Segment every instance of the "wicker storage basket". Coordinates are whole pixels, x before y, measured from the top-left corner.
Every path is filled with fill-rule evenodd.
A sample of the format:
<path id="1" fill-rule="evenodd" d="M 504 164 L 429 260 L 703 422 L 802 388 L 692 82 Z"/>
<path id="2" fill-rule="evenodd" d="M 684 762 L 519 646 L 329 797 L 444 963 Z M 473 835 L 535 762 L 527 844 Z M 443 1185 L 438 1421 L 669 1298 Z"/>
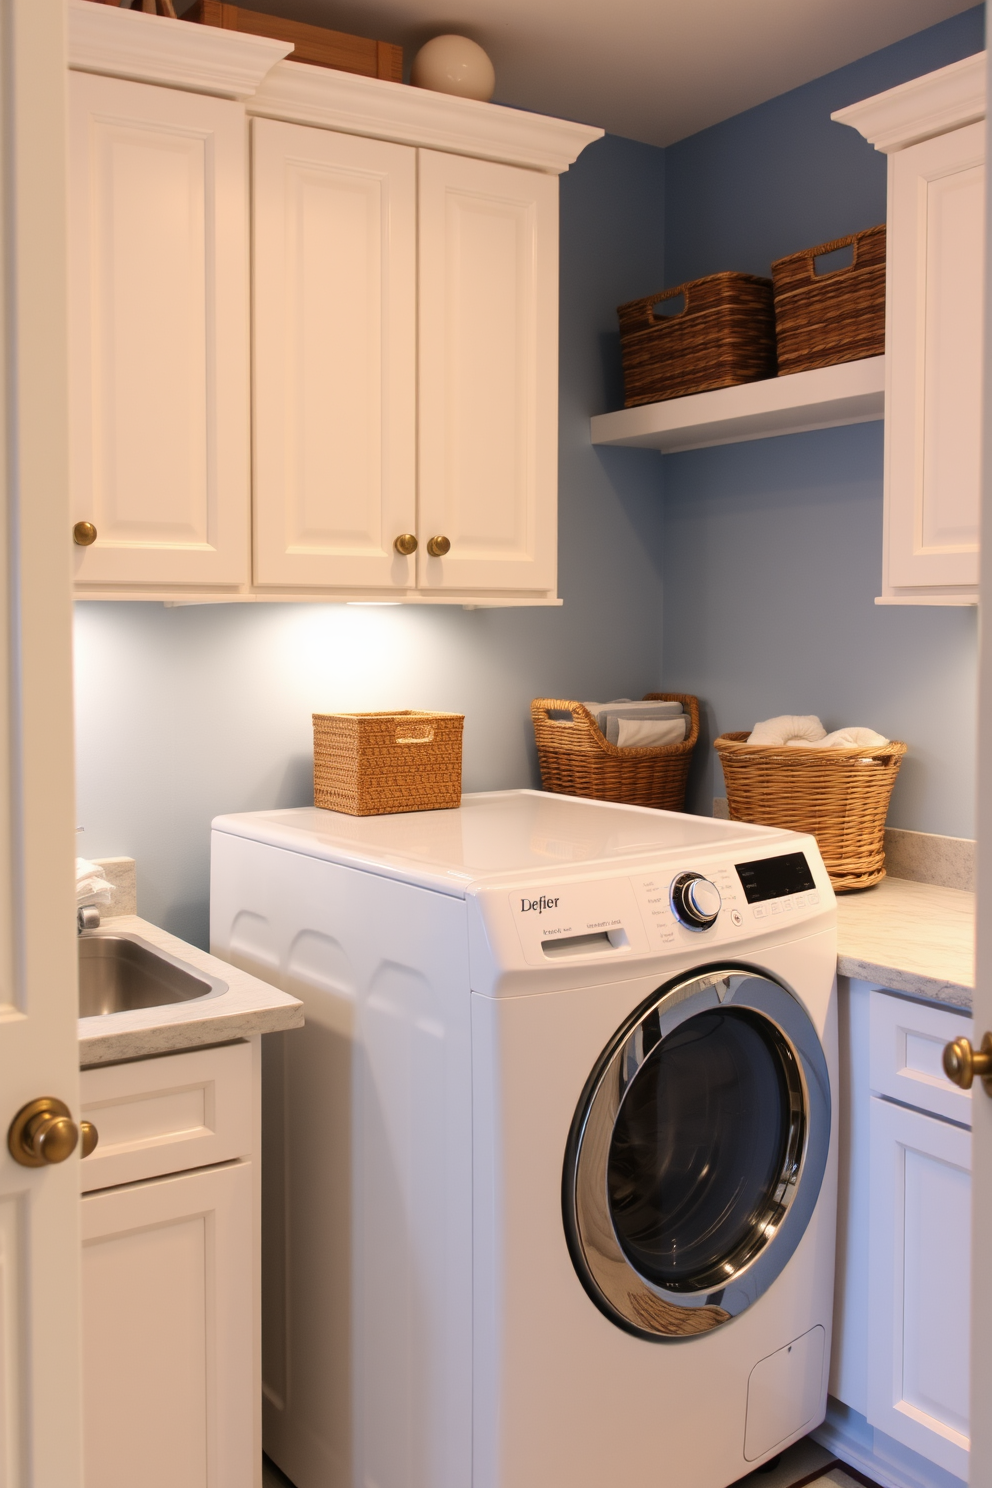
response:
<path id="1" fill-rule="evenodd" d="M 779 375 L 880 355 L 885 351 L 885 277 L 886 231 L 883 225 L 778 259 L 772 266 Z M 848 246 L 854 248 L 851 265 L 818 276 L 815 261 L 820 256 Z"/>
<path id="2" fill-rule="evenodd" d="M 646 694 L 645 701 L 679 701 L 690 715 L 690 735 L 683 742 L 667 746 L 622 748 L 608 742 L 585 706 L 579 702 L 543 698 L 532 701 L 531 709 L 543 786 L 546 791 L 676 811 L 684 810 L 686 781 L 699 729 L 698 702 L 695 696 L 665 693 Z"/>
<path id="3" fill-rule="evenodd" d="M 775 376 L 775 339 L 771 281 L 746 274 L 727 272 L 690 282 L 618 307 L 625 388 L 625 406 L 630 407 Z M 654 313 L 654 305 L 684 295 L 684 306 L 678 314 L 658 317 Z"/>
<path id="4" fill-rule="evenodd" d="M 839 892 L 870 887 L 885 877 L 884 828 L 891 792 L 907 746 L 897 740 L 871 749 L 810 749 L 746 745 L 748 732 L 723 734 L 713 743 L 723 767 L 730 818 L 736 820 L 785 828 L 814 835 L 835 891 Z"/>
<path id="5" fill-rule="evenodd" d="M 405 710 L 396 712 L 366 713 L 314 714 L 314 797 L 316 806 L 353 815 L 367 815 L 456 808 L 460 805 L 461 785 L 463 715 Z"/>

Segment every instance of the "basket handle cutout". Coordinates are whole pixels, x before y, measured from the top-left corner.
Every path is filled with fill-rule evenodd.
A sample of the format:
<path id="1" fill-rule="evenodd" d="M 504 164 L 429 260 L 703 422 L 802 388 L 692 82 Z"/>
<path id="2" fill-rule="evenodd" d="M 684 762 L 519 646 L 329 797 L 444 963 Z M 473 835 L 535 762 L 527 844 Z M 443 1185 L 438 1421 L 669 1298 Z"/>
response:
<path id="1" fill-rule="evenodd" d="M 857 267 L 858 247 L 857 234 L 840 241 L 827 251 L 810 257 L 811 278 L 820 279 L 852 270 Z"/>
<path id="2" fill-rule="evenodd" d="M 654 303 L 651 309 L 651 316 L 654 321 L 673 319 L 683 315 L 687 308 L 687 298 L 684 290 L 677 293 L 670 292 Z"/>
<path id="3" fill-rule="evenodd" d="M 396 745 L 405 744 L 420 744 L 432 742 L 434 735 L 434 725 L 420 725 L 421 732 L 415 733 L 400 733 L 401 728 L 409 729 L 417 727 L 415 724 L 398 725 L 395 739 Z"/>
<path id="4" fill-rule="evenodd" d="M 550 708 L 545 710 L 545 714 L 548 720 L 554 722 L 572 724 L 577 721 L 576 716 L 571 709 L 555 708 Z"/>

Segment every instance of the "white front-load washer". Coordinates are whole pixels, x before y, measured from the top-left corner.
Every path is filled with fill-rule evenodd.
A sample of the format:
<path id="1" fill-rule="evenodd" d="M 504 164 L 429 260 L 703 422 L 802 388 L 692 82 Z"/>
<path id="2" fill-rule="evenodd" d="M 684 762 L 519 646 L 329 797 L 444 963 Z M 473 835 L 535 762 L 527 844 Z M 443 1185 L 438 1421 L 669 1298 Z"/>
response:
<path id="1" fill-rule="evenodd" d="M 307 1027 L 267 1040 L 263 1115 L 264 1447 L 298 1488 L 725 1488 L 823 1420 L 829 1352 L 835 1234 L 836 906 L 814 839 L 784 831 L 527 791 L 465 796 L 460 809 L 358 819 L 313 808 L 219 817 L 212 836 L 211 950 L 303 998 Z"/>

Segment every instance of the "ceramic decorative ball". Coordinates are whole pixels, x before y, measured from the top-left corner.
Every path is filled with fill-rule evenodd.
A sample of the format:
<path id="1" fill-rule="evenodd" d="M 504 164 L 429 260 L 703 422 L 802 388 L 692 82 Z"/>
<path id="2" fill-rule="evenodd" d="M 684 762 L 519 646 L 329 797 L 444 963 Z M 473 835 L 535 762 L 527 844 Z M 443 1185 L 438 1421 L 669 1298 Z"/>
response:
<path id="1" fill-rule="evenodd" d="M 466 37 L 450 34 L 434 37 L 421 48 L 414 59 L 410 80 L 413 86 L 488 102 L 495 90 L 495 74 L 492 62 L 481 46 Z"/>

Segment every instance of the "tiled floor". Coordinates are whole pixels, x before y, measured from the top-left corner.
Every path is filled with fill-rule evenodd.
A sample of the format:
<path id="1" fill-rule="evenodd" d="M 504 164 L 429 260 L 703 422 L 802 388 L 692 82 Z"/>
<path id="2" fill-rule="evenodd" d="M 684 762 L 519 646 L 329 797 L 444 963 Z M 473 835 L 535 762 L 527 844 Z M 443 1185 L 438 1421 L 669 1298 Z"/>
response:
<path id="1" fill-rule="evenodd" d="M 771 1469 L 761 1469 L 741 1479 L 732 1488 L 865 1488 L 864 1483 L 851 1477 L 829 1452 L 809 1438 L 805 1438 L 783 1453 L 777 1464 Z M 265 1457 L 263 1469 L 263 1488 L 294 1488 L 290 1481 Z"/>

